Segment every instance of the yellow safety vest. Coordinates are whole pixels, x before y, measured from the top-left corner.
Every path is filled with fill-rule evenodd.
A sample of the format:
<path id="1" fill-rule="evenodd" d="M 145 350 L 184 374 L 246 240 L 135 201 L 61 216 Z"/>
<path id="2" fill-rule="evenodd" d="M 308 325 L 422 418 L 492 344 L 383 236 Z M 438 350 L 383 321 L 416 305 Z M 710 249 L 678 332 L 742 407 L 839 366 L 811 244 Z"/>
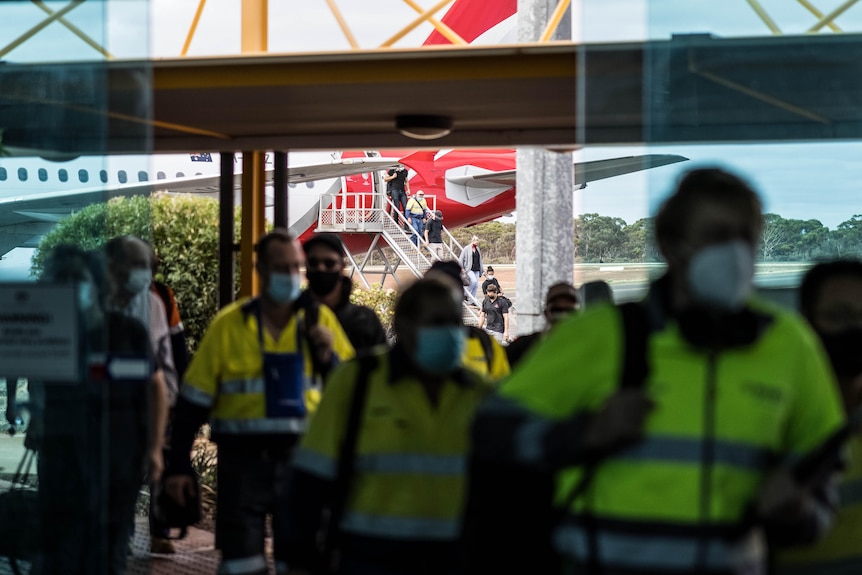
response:
<path id="1" fill-rule="evenodd" d="M 586 494 L 565 510 L 568 518 L 553 533 L 556 550 L 580 564 L 590 560 L 590 542 L 596 542 L 598 563 L 609 568 L 663 572 L 696 567 L 702 571 L 731 569 L 731 564 L 762 564 L 763 557 L 745 555 L 742 547 L 731 548 L 730 540 L 768 472 L 777 463 L 810 450 L 844 422 L 843 412 L 829 365 L 811 330 L 795 314 L 759 303 L 750 303 L 771 321 L 753 344 L 712 355 L 688 345 L 671 319 L 648 339 L 649 375 L 643 387 L 656 406 L 647 417 L 644 441 L 601 462 Z M 604 305 L 560 323 L 501 386 L 496 402 L 514 404 L 532 415 L 518 436 L 518 459 L 533 461 L 541 451 L 541 427 L 584 411 L 597 411 L 617 389 L 621 374 L 623 352 L 620 315 L 616 307 Z M 556 501 L 563 506 L 583 470 L 569 467 L 558 474 Z"/>
<path id="2" fill-rule="evenodd" d="M 361 418 L 356 450 L 355 471 L 341 525 L 342 531 L 347 534 L 405 541 L 415 540 L 452 541 L 459 537 L 461 516 L 466 492 L 466 475 L 470 425 L 478 405 L 491 389 L 491 384 L 468 370 L 461 370 L 461 380 L 449 379 L 443 383 L 437 407 L 432 406 L 421 384 L 405 370 L 397 371 L 391 368 L 399 359 L 391 357 L 397 350 L 377 354 L 377 366 L 370 374 L 363 414 Z M 357 360 L 338 366 L 329 378 L 326 393 L 293 462 L 296 467 L 325 480 L 335 480 L 337 462 L 359 368 Z"/>
<path id="3" fill-rule="evenodd" d="M 209 326 L 185 374 L 180 394 L 192 403 L 211 409 L 211 428 L 214 436 L 228 435 L 233 436 L 261 434 L 304 433 L 308 423 L 307 418 L 266 417 L 263 369 L 263 352 L 260 348 L 256 314 L 244 312 L 243 307 L 249 300 L 242 300 L 224 308 Z M 318 324 L 331 331 L 334 337 L 333 348 L 340 361 L 350 359 L 356 354 L 333 312 L 327 306 L 319 306 Z M 304 318 L 304 310 L 299 310 L 290 320 L 276 342 L 265 329 L 263 333 L 265 351 L 277 353 L 297 353 L 297 314 L 301 322 Z M 306 343 L 301 337 L 307 383 L 305 393 L 305 403 L 312 413 L 320 399 L 320 390 L 310 384 L 313 370 Z"/>
<path id="4" fill-rule="evenodd" d="M 776 573 L 780 575 L 825 575 L 862 574 L 862 437 L 856 435 L 848 445 L 848 466 L 839 485 L 839 507 L 833 524 L 827 535 L 815 545 L 790 549 L 778 554 Z"/>
<path id="5" fill-rule="evenodd" d="M 481 340 L 477 337 L 471 336 L 467 338 L 462 357 L 462 365 L 496 382 L 500 381 L 510 373 L 510 367 L 504 348 L 493 338 L 488 336 L 491 354 L 490 361 Z"/>
<path id="6" fill-rule="evenodd" d="M 415 198 L 411 198 L 408 202 L 407 206 L 407 210 L 412 214 L 418 216 L 423 215 L 427 209 L 427 201 L 423 198 L 422 200 L 418 200 Z"/>

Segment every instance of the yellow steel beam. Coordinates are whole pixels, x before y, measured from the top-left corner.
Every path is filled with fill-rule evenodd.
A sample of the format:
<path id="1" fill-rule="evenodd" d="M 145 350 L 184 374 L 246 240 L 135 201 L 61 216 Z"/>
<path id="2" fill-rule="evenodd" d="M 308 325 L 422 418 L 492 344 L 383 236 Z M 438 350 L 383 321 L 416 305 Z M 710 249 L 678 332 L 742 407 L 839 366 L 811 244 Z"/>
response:
<path id="1" fill-rule="evenodd" d="M 459 35 L 446 24 L 434 17 L 429 17 L 428 22 L 432 24 L 439 33 L 449 40 L 452 44 L 459 45 L 466 45 L 469 43 Z M 407 4 L 417 12 L 421 14 L 423 13 L 424 9 L 413 0 L 403 0 Z"/>
<path id="2" fill-rule="evenodd" d="M 103 55 L 108 59 L 113 59 L 113 55 L 79 28 L 69 21 L 61 17 L 56 20 L 87 44 Z M 53 15 L 54 11 L 40 0 L 31 0 L 32 3 L 49 15 Z"/>
<path id="3" fill-rule="evenodd" d="M 335 2 L 335 0 L 327 0 L 327 3 L 338 24 L 352 48 L 356 50 L 360 49 L 358 42 L 357 42 L 341 12 Z"/>
<path id="4" fill-rule="evenodd" d="M 263 234 L 265 230 L 265 153 L 258 151 L 244 151 L 242 155 L 243 172 L 242 177 L 242 200 L 240 250 L 240 280 L 239 297 L 247 297 L 257 295 L 259 291 L 258 277 L 255 272 L 254 245 Z"/>
<path id="5" fill-rule="evenodd" d="M 822 17 L 819 22 L 810 28 L 807 32 L 809 33 L 813 33 L 818 31 L 825 26 L 830 24 L 836 18 L 845 11 L 857 3 L 858 0 L 848 0 L 826 15 Z"/>
<path id="6" fill-rule="evenodd" d="M 265 202 L 265 154 L 260 151 L 244 151 L 243 156 L 243 166 L 241 200 L 241 229 L 240 252 L 241 257 L 240 282 L 240 297 L 257 295 L 259 291 L 258 279 L 254 269 L 254 243 L 263 235 L 265 228 L 264 206 Z M 266 52 L 268 48 L 268 0 L 242 0 L 241 45 L 242 53 L 257 52 Z"/>
<path id="7" fill-rule="evenodd" d="M 757 0 L 747 0 L 749 4 L 755 12 L 770 30 L 774 35 L 780 35 L 783 33 L 780 29 Z"/>
<path id="8" fill-rule="evenodd" d="M 163 121 L 111 111 L 104 108 L 95 108 L 88 106 L 73 104 L 67 101 L 35 97 L 21 96 L 9 93 L 4 93 L 3 98 L 23 102 L 37 103 L 43 105 L 75 111 L 134 123 L 163 128 L 190 134 L 194 134 L 227 140 L 232 139 L 229 135 L 213 131 L 175 123 Z"/>
<path id="9" fill-rule="evenodd" d="M 696 63 L 693 59 L 693 55 L 689 53 L 689 58 L 688 67 L 690 71 L 716 83 L 791 113 L 825 125 L 829 125 L 833 123 L 829 118 L 757 90 L 707 71 L 699 69 Z"/>
<path id="10" fill-rule="evenodd" d="M 70 3 L 61 9 L 51 14 L 41 22 L 27 30 L 17 38 L 8 44 L 2 49 L 0 49 L 0 59 L 28 40 L 51 23 L 60 19 L 66 14 L 83 3 L 84 0 L 72 0 Z"/>
<path id="11" fill-rule="evenodd" d="M 354 83 L 423 82 L 469 80 L 479 78 L 491 80 L 516 77 L 525 80 L 555 76 L 574 77 L 573 67 L 575 47 L 536 46 L 472 47 L 452 51 L 419 49 L 406 51 L 386 50 L 317 55 L 298 55 L 279 57 L 262 57 L 253 61 L 237 56 L 218 59 L 182 60 L 161 59 L 153 63 L 153 90 L 160 91 L 195 89 L 242 88 L 272 86 L 338 85 Z M 477 59 L 486 64 L 480 69 L 476 67 Z"/>
<path id="12" fill-rule="evenodd" d="M 268 0 L 242 0 L 241 27 L 241 53 L 260 52 L 267 52 L 268 48 Z"/>
<path id="13" fill-rule="evenodd" d="M 190 45 L 195 34 L 201 16 L 207 0 L 200 0 L 191 25 L 182 49 L 181 56 L 186 56 L 190 47 Z"/>
<path id="14" fill-rule="evenodd" d="M 560 0 L 557 5 L 543 33 L 540 38 L 539 42 L 548 42 L 552 37 L 571 2 L 571 0 Z"/>
<path id="15" fill-rule="evenodd" d="M 448 4 L 452 2 L 452 0 L 440 0 L 439 2 L 427 10 L 423 11 L 420 15 L 404 28 L 379 46 L 382 48 L 390 47 L 421 24 L 426 21 L 434 14 Z"/>
<path id="16" fill-rule="evenodd" d="M 801 5 L 814 15 L 816 18 L 821 19 L 825 16 L 823 13 L 807 0 L 797 0 L 800 5 Z M 830 22 L 828 25 L 834 32 L 839 33 L 843 31 L 833 22 Z"/>

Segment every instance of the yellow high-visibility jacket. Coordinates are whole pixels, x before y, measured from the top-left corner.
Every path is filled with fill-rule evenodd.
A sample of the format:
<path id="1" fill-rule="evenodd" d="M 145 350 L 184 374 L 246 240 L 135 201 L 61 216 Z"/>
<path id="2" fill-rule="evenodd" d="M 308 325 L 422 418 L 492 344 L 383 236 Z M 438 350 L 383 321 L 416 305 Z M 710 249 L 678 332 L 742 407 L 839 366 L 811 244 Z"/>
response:
<path id="1" fill-rule="evenodd" d="M 360 553 L 373 563 L 378 555 L 395 556 L 439 549 L 449 551 L 459 538 L 466 487 L 467 458 L 470 447 L 469 430 L 476 408 L 493 387 L 491 383 L 469 370 L 461 369 L 443 383 L 436 406 L 431 403 L 422 385 L 412 376 L 402 348 L 397 347 L 376 355 L 376 367 L 371 371 L 356 444 L 355 469 L 340 526 L 351 553 Z M 329 378 L 326 392 L 294 459 L 294 467 L 301 473 L 302 501 L 314 500 L 316 491 L 328 491 L 327 485 L 336 480 L 337 464 L 359 369 L 359 361 L 339 365 Z M 313 539 L 315 527 L 312 520 L 297 519 L 295 529 L 307 533 L 306 539 Z M 361 539 L 362 543 L 357 549 L 349 542 Z M 308 545 L 296 544 L 297 554 Z M 422 556 L 413 556 L 412 560 L 422 563 Z M 311 518 L 320 515 L 312 509 Z"/>
<path id="2" fill-rule="evenodd" d="M 210 410 L 213 437 L 287 433 L 298 434 L 305 432 L 309 418 L 266 417 L 263 370 L 263 352 L 260 347 L 256 315 L 246 308 L 247 299 L 230 304 L 218 314 L 207 330 L 186 372 L 180 395 L 191 403 Z M 311 384 L 313 368 L 305 337 L 297 337 L 297 330 L 303 325 L 305 311 L 301 309 L 293 315 L 276 342 L 265 329 L 263 333 L 265 351 L 273 353 L 296 353 L 299 340 L 304 358 L 306 383 L 305 400 L 309 413 L 313 412 L 320 398 L 320 390 Z M 333 349 L 340 361 L 351 359 L 354 355 L 354 350 L 334 314 L 328 307 L 320 305 L 319 309 L 318 324 L 330 330 L 334 336 Z"/>
<path id="3" fill-rule="evenodd" d="M 647 416 L 644 441 L 602 460 L 586 493 L 564 510 L 567 519 L 554 530 L 553 541 L 557 552 L 577 563 L 586 563 L 591 555 L 606 568 L 633 572 L 722 572 L 739 565 L 763 565 L 755 547 L 732 544 L 748 508 L 772 468 L 814 448 L 843 423 L 844 417 L 833 376 L 817 339 L 802 319 L 790 312 L 756 301 L 748 303 L 760 326 L 753 342 L 712 353 L 696 347 L 684 339 L 674 318 L 659 315 L 648 340 L 647 360 L 651 370 L 643 387 L 656 406 Z M 506 442 L 514 459 L 528 465 L 547 464 L 554 450 L 547 443 L 554 428 L 580 414 L 597 411 L 618 388 L 623 364 L 623 342 L 620 312 L 608 304 L 562 322 L 515 370 L 482 412 L 482 419 L 511 418 L 519 409 L 523 416 L 508 436 L 487 437 L 489 445 L 476 444 L 477 452 L 497 449 L 491 442 Z M 562 506 L 580 478 L 583 469 L 564 465 L 556 476 L 556 506 Z M 659 293 L 651 293 L 651 303 L 660 302 Z"/>
<path id="4" fill-rule="evenodd" d="M 862 573 L 862 437 L 857 435 L 848 444 L 848 465 L 839 483 L 839 505 L 834 524 L 824 538 L 815 545 L 785 550 L 778 554 L 775 573 L 779 575 L 818 575 L 822 574 L 835 575 Z"/>
<path id="5" fill-rule="evenodd" d="M 488 378 L 494 382 L 499 382 L 510 373 L 510 368 L 505 350 L 494 338 L 486 334 L 478 334 L 470 330 L 466 342 L 462 356 L 462 365 Z"/>

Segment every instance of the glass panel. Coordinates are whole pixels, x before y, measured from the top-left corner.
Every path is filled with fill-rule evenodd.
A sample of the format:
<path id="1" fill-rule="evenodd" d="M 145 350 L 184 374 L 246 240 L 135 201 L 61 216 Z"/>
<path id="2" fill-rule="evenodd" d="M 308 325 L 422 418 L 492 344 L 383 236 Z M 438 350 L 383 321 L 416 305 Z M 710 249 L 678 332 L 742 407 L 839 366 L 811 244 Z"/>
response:
<path id="1" fill-rule="evenodd" d="M 142 487 L 148 420 L 147 393 L 154 364 L 150 359 L 156 331 L 150 331 L 150 313 L 135 315 L 131 301 L 149 301 L 146 289 L 122 302 L 119 295 L 128 286 L 122 270 L 136 265 L 125 253 L 108 261 L 104 247 L 111 234 L 130 233 L 150 237 L 152 226 L 148 211 L 140 210 L 131 227 L 90 181 L 90 174 L 99 173 L 102 184 L 108 184 L 107 170 L 149 170 L 152 73 L 145 59 L 119 65 L 119 61 L 149 56 L 149 3 L 144 0 L 92 0 L 85 2 L 0 1 L 0 111 L 0 207 L 0 309 L 17 311 L 0 319 L 0 432 L 13 435 L 0 443 L 0 497 L 4 497 L 24 452 L 24 439 L 39 450 L 38 465 L 23 468 L 23 479 L 12 487 L 32 495 L 32 506 L 15 517 L 1 516 L 5 529 L 0 555 L 21 553 L 20 572 L 29 574 L 31 560 L 43 564 L 40 572 L 104 574 L 115 571 L 125 559 L 133 524 L 141 535 L 147 536 L 146 517 L 134 517 L 135 505 Z M 30 528 L 35 520 L 44 526 L 41 538 Z M 112 359 L 119 351 L 128 352 L 126 364 Z M 107 157 L 120 151 L 136 156 Z"/>

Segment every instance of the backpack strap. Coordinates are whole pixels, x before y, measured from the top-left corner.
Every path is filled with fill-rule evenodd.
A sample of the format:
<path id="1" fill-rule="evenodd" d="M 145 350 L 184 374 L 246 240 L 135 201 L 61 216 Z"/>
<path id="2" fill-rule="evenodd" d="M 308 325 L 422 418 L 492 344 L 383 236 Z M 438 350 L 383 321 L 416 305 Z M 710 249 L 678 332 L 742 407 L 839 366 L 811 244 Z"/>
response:
<path id="1" fill-rule="evenodd" d="M 153 283 L 164 305 L 164 306 L 169 327 L 170 325 L 172 305 L 172 300 L 167 285 L 161 282 L 154 281 Z"/>
<path id="2" fill-rule="evenodd" d="M 339 524 L 343 516 L 355 470 L 355 458 L 360 430 L 361 420 L 368 393 L 370 374 L 378 365 L 377 357 L 371 353 L 358 356 L 359 369 L 351 398 L 344 438 L 341 443 L 338 455 L 336 472 L 328 521 L 324 539 L 323 552 L 324 567 L 331 567 L 335 560 L 335 555 L 338 551 Z"/>
<path id="3" fill-rule="evenodd" d="M 635 302 L 629 302 L 617 306 L 621 314 L 623 339 L 623 361 L 622 372 L 619 384 L 620 389 L 638 389 L 644 387 L 649 371 L 647 356 L 647 351 L 649 328 L 647 313 L 642 304 Z"/>
<path id="4" fill-rule="evenodd" d="M 314 346 L 309 336 L 311 329 L 319 323 L 320 305 L 314 297 L 306 290 L 296 302 L 297 309 L 301 308 L 304 313 L 304 320 L 302 324 L 302 329 L 303 333 L 311 360 L 313 373 L 323 379 L 327 374 L 332 366 L 324 364 L 320 360 L 315 352 Z"/>
<path id="5" fill-rule="evenodd" d="M 469 329 L 471 337 L 475 336 L 479 341 L 485 356 L 489 375 L 491 374 L 494 355 L 494 349 L 491 337 L 487 332 L 480 328 L 470 325 Z"/>
<path id="6" fill-rule="evenodd" d="M 623 347 L 622 366 L 618 389 L 640 389 L 644 387 L 649 371 L 647 353 L 649 334 L 649 323 L 647 311 L 643 305 L 635 301 L 617 305 L 622 323 L 621 332 Z M 566 496 L 564 504 L 559 510 L 555 524 L 559 524 L 573 503 L 587 491 L 601 462 L 600 459 L 586 466 L 580 479 Z M 588 573 L 600 573 L 598 561 L 598 545 L 595 521 L 588 509 L 583 515 L 587 536 L 588 558 Z"/>

